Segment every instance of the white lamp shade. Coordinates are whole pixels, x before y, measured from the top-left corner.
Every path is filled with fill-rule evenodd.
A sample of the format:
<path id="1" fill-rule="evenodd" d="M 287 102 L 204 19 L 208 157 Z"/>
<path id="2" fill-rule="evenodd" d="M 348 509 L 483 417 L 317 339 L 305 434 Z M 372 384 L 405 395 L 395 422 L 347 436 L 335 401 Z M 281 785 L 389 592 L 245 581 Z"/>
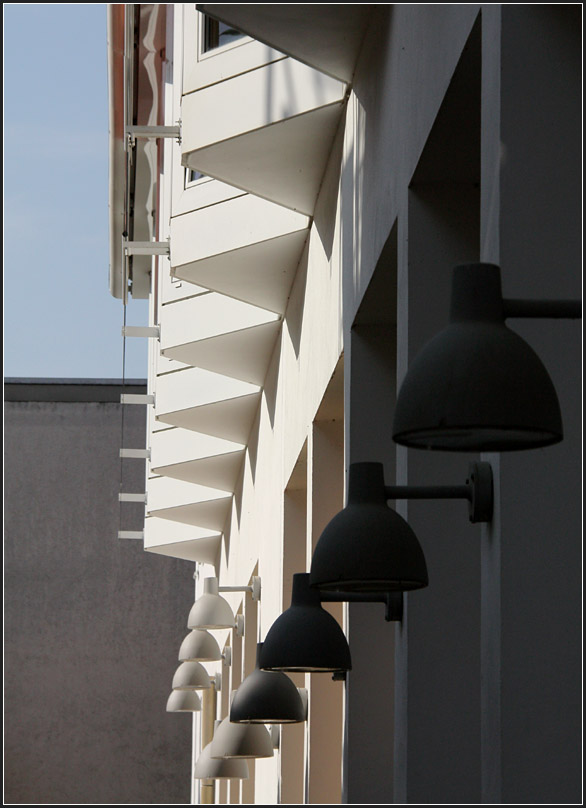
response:
<path id="1" fill-rule="evenodd" d="M 249 775 L 248 766 L 245 759 L 215 759 L 211 758 L 211 743 L 208 743 L 201 753 L 194 767 L 194 779 L 248 779 Z"/>
<path id="2" fill-rule="evenodd" d="M 206 689 L 211 687 L 211 680 L 206 670 L 199 662 L 193 661 L 187 661 L 181 663 L 177 669 L 173 678 L 172 686 L 174 690 L 191 690 Z"/>
<path id="3" fill-rule="evenodd" d="M 185 638 L 181 644 L 178 657 L 180 661 L 215 661 L 222 659 L 222 654 L 217 641 L 208 631 L 201 629 L 194 629 Z"/>
<path id="4" fill-rule="evenodd" d="M 173 690 L 168 699 L 166 709 L 167 712 L 190 712 L 201 711 L 201 701 L 195 690 Z"/>
<path id="5" fill-rule="evenodd" d="M 225 759 L 264 758 L 273 756 L 273 747 L 270 734 L 263 724 L 255 724 L 231 723 L 228 716 L 222 720 L 215 733 L 211 745 L 211 759 L 227 758 Z"/>
<path id="6" fill-rule="evenodd" d="M 211 629 L 234 628 L 235 624 L 235 618 L 231 608 L 227 601 L 219 595 L 218 582 L 217 577 L 204 578 L 204 594 L 195 601 L 188 618 L 188 629 Z"/>

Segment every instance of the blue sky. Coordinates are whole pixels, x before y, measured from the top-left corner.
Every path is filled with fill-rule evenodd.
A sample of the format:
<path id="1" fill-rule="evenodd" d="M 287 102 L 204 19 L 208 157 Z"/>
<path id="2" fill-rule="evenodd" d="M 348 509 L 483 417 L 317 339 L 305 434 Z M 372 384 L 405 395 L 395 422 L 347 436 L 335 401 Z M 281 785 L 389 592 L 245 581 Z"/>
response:
<path id="1" fill-rule="evenodd" d="M 9 377 L 118 378 L 122 376 L 122 339 L 123 305 L 109 294 L 107 32 L 105 4 L 4 4 L 4 376 Z M 146 339 L 126 339 L 126 378 L 146 378 Z M 146 325 L 148 317 L 146 301 L 128 301 L 127 324 Z"/>

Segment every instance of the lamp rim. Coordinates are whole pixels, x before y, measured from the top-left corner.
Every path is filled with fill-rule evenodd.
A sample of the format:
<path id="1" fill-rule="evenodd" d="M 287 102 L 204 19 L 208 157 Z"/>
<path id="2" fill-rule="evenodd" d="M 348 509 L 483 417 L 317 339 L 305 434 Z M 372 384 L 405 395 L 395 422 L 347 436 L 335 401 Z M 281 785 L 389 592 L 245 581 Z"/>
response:
<path id="1" fill-rule="evenodd" d="M 437 428 L 431 426 L 405 430 L 394 434 L 392 439 L 398 444 L 417 449 L 437 451 L 462 452 L 470 452 L 477 453 L 483 451 L 517 451 L 523 448 L 537 448 L 551 445 L 563 441 L 563 433 L 545 429 L 530 428 L 516 425 L 507 426 L 499 425 L 492 426 L 473 424 L 463 426 L 444 426 Z M 464 448 L 458 442 L 451 446 L 444 442 L 440 445 L 433 445 L 437 441 L 444 441 L 451 438 L 456 440 L 472 435 L 477 436 L 475 442 L 468 442 Z M 489 444 L 494 441 L 499 441 L 495 448 L 491 449 Z M 490 443 L 485 439 L 488 434 L 492 436 Z M 518 436 L 516 440 L 510 440 L 514 434 Z"/>
<path id="2" fill-rule="evenodd" d="M 427 584 L 419 580 L 375 579 L 370 580 L 360 579 L 339 579 L 341 580 L 321 581 L 317 583 L 310 583 L 313 588 L 330 592 L 366 592 L 378 593 L 410 591 L 425 587 Z"/>

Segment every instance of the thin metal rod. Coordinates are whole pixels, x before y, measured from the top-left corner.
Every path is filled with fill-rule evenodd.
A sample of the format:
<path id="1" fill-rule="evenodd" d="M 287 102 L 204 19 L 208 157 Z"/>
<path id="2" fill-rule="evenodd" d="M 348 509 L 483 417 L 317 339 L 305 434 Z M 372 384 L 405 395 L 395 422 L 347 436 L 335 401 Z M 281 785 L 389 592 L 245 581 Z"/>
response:
<path id="1" fill-rule="evenodd" d="M 505 318 L 545 318 L 568 319 L 582 319 L 582 304 L 580 300 L 536 300 L 514 299 L 503 299 L 504 314 Z"/>
<path id="2" fill-rule="evenodd" d="M 203 750 L 206 745 L 212 741 L 214 733 L 214 724 L 217 710 L 216 689 L 214 681 L 212 681 L 211 687 L 203 691 L 202 696 L 201 727 L 201 749 Z M 201 804 L 215 804 L 215 780 L 209 779 L 203 779 L 200 784 L 200 800 Z"/>
<path id="3" fill-rule="evenodd" d="M 472 495 L 471 488 L 467 485 L 460 485 L 457 486 L 385 486 L 385 492 L 386 498 L 390 500 L 403 499 L 463 499 L 470 500 Z"/>

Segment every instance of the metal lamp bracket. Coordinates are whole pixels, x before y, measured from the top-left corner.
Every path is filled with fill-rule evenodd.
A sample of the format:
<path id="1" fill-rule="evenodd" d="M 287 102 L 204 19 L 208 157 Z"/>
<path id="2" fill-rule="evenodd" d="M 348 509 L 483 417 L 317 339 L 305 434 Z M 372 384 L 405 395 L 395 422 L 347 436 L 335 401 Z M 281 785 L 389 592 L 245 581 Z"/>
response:
<path id="1" fill-rule="evenodd" d="M 137 326 L 123 326 L 121 332 L 124 337 L 147 337 L 160 339 L 160 326 L 149 326 L 145 327 Z"/>
<path id="2" fill-rule="evenodd" d="M 244 637 L 244 615 L 238 614 L 235 619 L 235 628 L 237 636 L 241 638 Z"/>
<path id="3" fill-rule="evenodd" d="M 241 586 L 218 586 L 218 592 L 250 592 L 254 601 L 259 601 L 261 593 L 261 578 L 258 576 L 253 576 L 251 585 Z"/>
<path id="4" fill-rule="evenodd" d="M 364 593 L 332 590 L 320 590 L 319 594 L 321 602 L 358 602 L 362 603 L 367 602 L 381 602 L 385 604 L 385 619 L 387 622 L 394 621 L 401 621 L 403 616 L 403 592 L 399 591 L 363 592 Z"/>
<path id="5" fill-rule="evenodd" d="M 181 121 L 179 120 L 175 126 L 142 125 L 130 125 L 126 126 L 126 134 L 128 138 L 128 143 L 131 147 L 135 145 L 137 138 L 176 138 L 178 144 L 181 144 Z"/>
<path id="6" fill-rule="evenodd" d="M 582 319 L 582 304 L 580 300 L 550 300 L 542 299 L 532 300 L 508 298 L 503 300 L 504 318 L 528 318 L 551 319 Z"/>
<path id="7" fill-rule="evenodd" d="M 271 725 L 269 730 L 271 738 L 271 743 L 274 750 L 280 750 L 280 725 L 276 724 Z"/>
<path id="8" fill-rule="evenodd" d="M 124 252 L 125 256 L 149 256 L 160 255 L 169 256 L 170 252 L 170 245 L 169 240 L 165 241 L 132 241 L 125 239 L 123 243 Z"/>
<path id="9" fill-rule="evenodd" d="M 223 664 L 229 667 L 232 663 L 232 657 L 231 648 L 230 646 L 226 646 L 222 655 Z"/>
<path id="10" fill-rule="evenodd" d="M 491 465 L 486 462 L 474 462 L 469 465 L 469 476 L 466 482 L 469 492 L 468 503 L 469 501 L 469 518 L 472 523 L 484 522 L 488 522 L 492 519 L 493 509 L 493 478 Z"/>
<path id="11" fill-rule="evenodd" d="M 385 493 L 388 500 L 403 499 L 466 499 L 469 503 L 469 516 L 471 523 L 488 522 L 492 519 L 493 507 L 493 481 L 492 468 L 488 462 L 482 461 L 469 464 L 469 476 L 464 485 L 456 486 L 385 486 Z"/>

